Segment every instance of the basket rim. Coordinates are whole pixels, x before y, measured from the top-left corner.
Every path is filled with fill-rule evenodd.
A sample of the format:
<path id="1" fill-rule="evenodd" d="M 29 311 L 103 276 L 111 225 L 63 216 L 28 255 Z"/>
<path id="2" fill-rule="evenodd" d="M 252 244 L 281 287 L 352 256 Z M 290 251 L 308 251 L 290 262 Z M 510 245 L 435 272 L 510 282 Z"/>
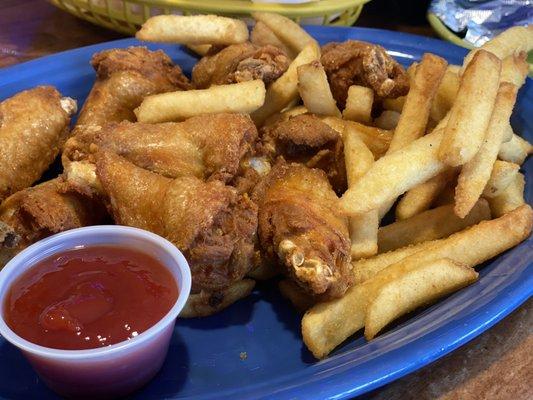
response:
<path id="1" fill-rule="evenodd" d="M 372 1 L 370 0 L 321 0 L 316 2 L 297 4 L 254 3 L 248 0 L 226 0 L 222 2 L 214 0 L 126 0 L 124 2 L 132 4 L 137 4 L 146 7 L 178 8 L 189 12 L 212 13 L 242 14 L 253 12 L 273 12 L 287 16 L 298 17 L 304 17 L 321 15 L 344 11 L 348 9 L 358 7 Z M 106 8 L 108 0 L 104 0 L 105 5 L 103 7 L 98 5 L 94 0 L 61 0 L 60 3 L 69 3 L 74 4 L 81 8 L 93 7 L 94 8 Z M 59 0 L 52 0 L 51 1 L 56 2 Z"/>

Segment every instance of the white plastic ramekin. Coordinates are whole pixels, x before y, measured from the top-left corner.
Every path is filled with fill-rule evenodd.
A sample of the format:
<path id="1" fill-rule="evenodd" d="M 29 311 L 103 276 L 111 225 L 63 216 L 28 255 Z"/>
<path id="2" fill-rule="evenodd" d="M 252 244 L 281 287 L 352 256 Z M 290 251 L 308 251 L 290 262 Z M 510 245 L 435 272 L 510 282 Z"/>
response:
<path id="1" fill-rule="evenodd" d="M 184 306 L 189 295 L 191 286 L 191 276 L 188 264 L 180 251 L 167 240 L 155 234 L 139 229 L 121 226 L 92 226 L 73 230 L 61 233 L 40 241 L 29 247 L 13 258 L 0 273 L 0 334 L 8 341 L 20 349 L 30 362 L 43 381 L 52 389 L 63 396 L 81 398 L 95 398 L 123 396 L 139 388 L 149 381 L 158 371 L 162 365 L 166 356 L 177 316 Z M 141 250 L 160 260 L 172 274 L 178 286 L 179 294 L 175 304 L 167 314 L 153 326 L 132 339 L 102 348 L 83 350 L 62 350 L 49 348 L 34 344 L 22 338 L 10 329 L 4 319 L 4 304 L 7 291 L 13 281 L 39 261 L 59 252 L 79 247 L 105 244 L 130 247 Z"/>

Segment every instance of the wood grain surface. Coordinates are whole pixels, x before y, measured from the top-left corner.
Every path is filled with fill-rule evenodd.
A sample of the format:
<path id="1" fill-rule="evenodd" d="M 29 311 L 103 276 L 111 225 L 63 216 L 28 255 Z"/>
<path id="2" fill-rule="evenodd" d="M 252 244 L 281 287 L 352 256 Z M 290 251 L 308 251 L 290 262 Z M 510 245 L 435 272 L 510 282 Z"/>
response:
<path id="1" fill-rule="evenodd" d="M 475 400 L 479 399 L 504 400 L 520 400 L 533 399 L 533 301 L 531 299 L 516 311 L 482 335 L 445 357 L 414 373 L 365 396 L 365 399 L 379 400 L 420 399 L 447 399 Z M 35 58 L 69 49 L 121 38 L 122 35 L 90 24 L 57 9 L 43 0 L 0 0 L 0 68 Z M 384 6 L 376 0 L 370 7 L 366 7 L 357 25 L 384 28 L 431 36 L 435 36 L 427 24 L 421 23 L 419 9 L 412 25 L 407 17 L 394 18 L 395 11 L 387 4 L 388 13 L 380 13 Z"/>

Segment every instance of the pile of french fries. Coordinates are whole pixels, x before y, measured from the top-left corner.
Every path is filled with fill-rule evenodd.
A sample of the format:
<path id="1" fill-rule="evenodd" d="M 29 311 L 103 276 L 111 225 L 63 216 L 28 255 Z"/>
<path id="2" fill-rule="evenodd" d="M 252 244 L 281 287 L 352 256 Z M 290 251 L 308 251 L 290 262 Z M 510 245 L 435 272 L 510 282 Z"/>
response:
<path id="1" fill-rule="evenodd" d="M 268 13 L 257 13 L 252 15 L 256 22 L 250 36 L 244 22 L 215 16 L 164 16 L 151 18 L 138 33 L 138 39 L 183 44 L 202 55 L 213 45 L 228 45 L 249 40 L 258 45 L 271 44 L 284 50 L 292 60 L 288 70 L 267 88 L 261 80 L 203 89 L 149 96 L 136 111 L 139 121 L 154 122 L 174 121 L 205 113 L 224 112 L 248 112 L 258 125 L 308 112 L 318 115 L 343 137 L 348 189 L 339 200 L 339 208 L 349 217 L 354 284 L 342 298 L 317 304 L 290 280 L 279 281 L 280 290 L 300 311 L 306 311 L 302 321 L 302 333 L 305 344 L 317 358 L 322 358 L 361 328 L 369 341 L 395 319 L 476 281 L 478 275 L 474 267 L 525 240 L 532 230 L 533 210 L 524 201 L 524 177 L 519 168 L 533 149 L 532 145 L 514 133 L 509 121 L 519 89 L 524 83 L 528 74 L 527 52 L 533 48 L 533 26 L 512 28 L 467 55 L 462 66 L 450 65 L 442 58 L 429 53 L 408 68 L 411 89 L 405 97 L 382 100 L 382 113 L 374 119 L 375 100 L 372 89 L 355 85 L 349 88 L 345 110 L 339 110 L 333 98 L 325 71 L 320 62 L 320 48 L 316 41 L 295 23 L 282 16 Z M 396 202 L 396 222 L 380 227 L 380 221 Z"/>

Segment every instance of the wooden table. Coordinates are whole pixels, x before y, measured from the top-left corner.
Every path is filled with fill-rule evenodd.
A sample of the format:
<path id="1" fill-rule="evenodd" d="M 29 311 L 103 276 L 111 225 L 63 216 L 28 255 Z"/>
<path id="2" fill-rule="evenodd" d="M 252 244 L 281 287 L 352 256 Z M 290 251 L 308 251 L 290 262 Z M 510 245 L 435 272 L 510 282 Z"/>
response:
<path id="1" fill-rule="evenodd" d="M 533 303 L 531 299 L 516 311 L 488 331 L 451 354 L 408 376 L 364 397 L 368 399 L 457 399 L 466 400 L 489 399 L 493 400 L 500 399 L 524 400 L 533 398 Z M 0 0 L 0 68 L 60 51 L 119 38 L 123 36 L 80 20 L 53 7 L 42 0 Z M 428 25 L 414 26 L 391 21 L 398 20 L 377 15 L 370 7 L 370 12 L 364 13 L 357 25 L 385 28 L 434 36 Z"/>

